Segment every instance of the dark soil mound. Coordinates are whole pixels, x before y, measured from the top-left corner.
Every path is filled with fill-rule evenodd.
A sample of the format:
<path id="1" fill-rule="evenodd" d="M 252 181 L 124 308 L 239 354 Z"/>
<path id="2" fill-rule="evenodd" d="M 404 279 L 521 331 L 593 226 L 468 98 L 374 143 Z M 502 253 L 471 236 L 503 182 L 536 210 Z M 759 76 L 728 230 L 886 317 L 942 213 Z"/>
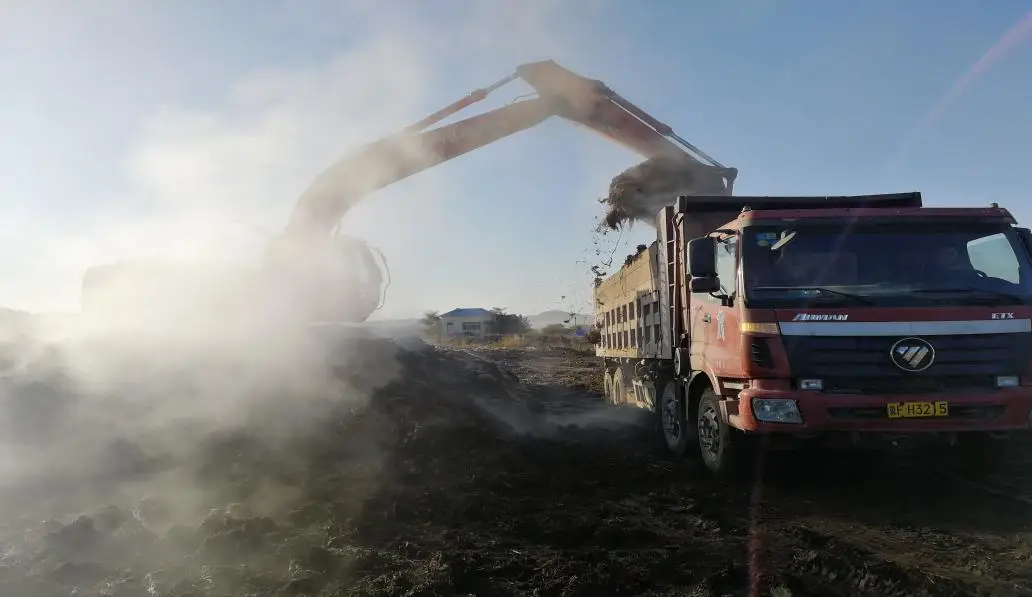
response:
<path id="1" fill-rule="evenodd" d="M 60 595 L 140 595 L 305 594 L 333 587 L 366 594 L 394 594 L 404 586 L 432 586 L 443 565 L 432 557 L 401 574 L 396 564 L 405 554 L 371 547 L 369 540 L 390 534 L 392 519 L 422 524 L 468 508 L 464 498 L 448 492 L 475 477 L 478 461 L 529 433 L 556 433 L 556 429 L 538 424 L 525 403 L 531 398 L 513 374 L 492 362 L 468 353 L 441 351 L 421 343 L 402 348 L 388 340 L 363 339 L 360 349 L 331 369 L 340 394 L 301 404 L 308 416 L 289 425 L 274 419 L 288 417 L 292 408 L 289 397 L 260 396 L 243 423 L 210 429 L 195 419 L 177 420 L 139 437 L 113 437 L 91 432 L 88 440 L 76 440 L 75 426 L 88 422 L 80 403 L 93 399 L 74 387 L 59 368 L 43 362 L 7 378 L 0 393 L 5 433 L 11 445 L 48 452 L 47 465 L 91 452 L 97 459 L 85 467 L 45 467 L 6 489 L 20 506 L 6 526 L 7 549 L 0 572 L 0 594 L 10 597 Z M 406 488 L 428 481 L 433 488 L 418 504 L 406 503 Z M 146 496 L 119 504 L 121 494 Z M 354 393 L 368 394 L 368 400 L 353 400 Z M 189 387 L 189 379 L 179 378 L 177 387 Z M 45 513 L 54 518 L 32 522 Z"/>

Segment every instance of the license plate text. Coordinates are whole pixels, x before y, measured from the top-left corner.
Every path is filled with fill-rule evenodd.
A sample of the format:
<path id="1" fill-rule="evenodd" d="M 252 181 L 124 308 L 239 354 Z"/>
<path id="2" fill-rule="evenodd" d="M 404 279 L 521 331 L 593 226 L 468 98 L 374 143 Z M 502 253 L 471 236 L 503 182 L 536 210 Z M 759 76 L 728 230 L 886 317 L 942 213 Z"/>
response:
<path id="1" fill-rule="evenodd" d="M 908 418 L 949 417 L 947 401 L 936 401 L 934 402 L 907 402 L 891 403 L 887 405 L 887 414 L 889 419 Z"/>

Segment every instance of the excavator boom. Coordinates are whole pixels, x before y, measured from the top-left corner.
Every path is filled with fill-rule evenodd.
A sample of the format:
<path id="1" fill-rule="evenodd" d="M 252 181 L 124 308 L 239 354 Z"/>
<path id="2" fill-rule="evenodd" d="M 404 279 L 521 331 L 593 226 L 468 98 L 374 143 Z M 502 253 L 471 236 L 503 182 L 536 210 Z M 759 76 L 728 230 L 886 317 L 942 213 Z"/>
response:
<path id="1" fill-rule="evenodd" d="M 301 197 L 289 221 L 286 233 L 306 235 L 330 233 L 348 211 L 369 194 L 420 172 L 520 131 L 534 126 L 553 115 L 542 100 L 534 99 L 514 103 L 487 113 L 421 133 L 402 132 L 367 145 L 324 171 Z"/>
<path id="2" fill-rule="evenodd" d="M 520 65 L 514 73 L 487 87 L 480 89 L 393 135 L 367 145 L 331 166 L 301 196 L 287 226 L 286 234 L 312 235 L 329 234 L 348 211 L 369 194 L 439 164 L 536 125 L 553 116 L 558 116 L 591 130 L 647 158 L 668 164 L 667 170 L 676 169 L 692 182 L 677 189 L 682 193 L 731 194 L 737 170 L 725 167 L 674 133 L 670 127 L 658 121 L 599 81 L 579 76 L 550 60 Z M 517 78 L 524 79 L 538 95 L 473 117 L 433 129 L 426 129 L 484 99 L 492 92 Z"/>
<path id="3" fill-rule="evenodd" d="M 715 160 L 674 133 L 671 127 L 662 123 L 611 89 L 601 81 L 585 78 L 550 61 L 543 61 L 518 66 L 516 74 L 534 88 L 541 97 L 556 98 L 559 116 L 586 127 L 648 158 L 692 159 L 702 165 L 718 168 L 725 168 Z"/>

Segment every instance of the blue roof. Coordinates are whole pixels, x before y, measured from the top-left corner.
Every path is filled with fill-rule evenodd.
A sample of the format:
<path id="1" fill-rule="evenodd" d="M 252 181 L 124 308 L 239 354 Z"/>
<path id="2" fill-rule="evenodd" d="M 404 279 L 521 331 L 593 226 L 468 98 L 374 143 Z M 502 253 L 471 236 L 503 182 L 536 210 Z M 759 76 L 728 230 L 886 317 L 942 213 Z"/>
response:
<path id="1" fill-rule="evenodd" d="M 485 309 L 479 308 L 457 308 L 441 315 L 441 317 L 492 317 L 493 313 Z"/>

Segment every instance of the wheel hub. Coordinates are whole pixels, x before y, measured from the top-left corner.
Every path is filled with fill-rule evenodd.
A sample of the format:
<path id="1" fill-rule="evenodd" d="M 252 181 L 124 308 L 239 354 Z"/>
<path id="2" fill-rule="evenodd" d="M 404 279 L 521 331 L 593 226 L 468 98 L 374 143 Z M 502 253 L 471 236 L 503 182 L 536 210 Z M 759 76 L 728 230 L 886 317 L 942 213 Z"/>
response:
<path id="1" fill-rule="evenodd" d="M 703 452 L 709 456 L 714 457 L 719 453 L 721 440 L 719 430 L 719 424 L 717 420 L 717 414 L 714 408 L 706 407 L 700 415 L 698 422 L 698 428 L 699 442 Z"/>

